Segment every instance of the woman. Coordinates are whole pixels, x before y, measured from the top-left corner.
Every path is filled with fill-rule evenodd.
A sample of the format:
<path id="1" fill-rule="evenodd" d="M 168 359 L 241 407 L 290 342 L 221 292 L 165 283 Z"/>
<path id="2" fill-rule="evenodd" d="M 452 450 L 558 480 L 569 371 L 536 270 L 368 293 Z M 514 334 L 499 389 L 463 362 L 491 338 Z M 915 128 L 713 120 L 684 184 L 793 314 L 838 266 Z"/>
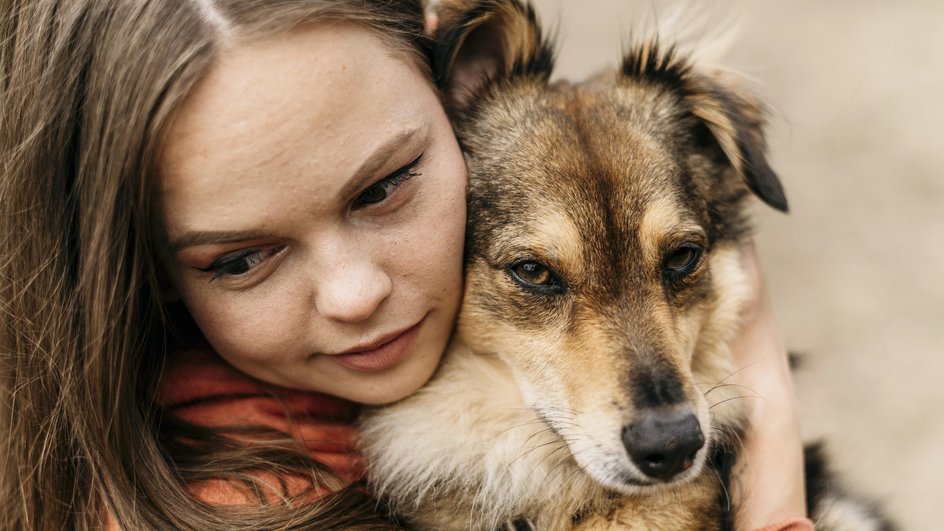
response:
<path id="1" fill-rule="evenodd" d="M 2 63 L 0 274 L 3 426 L 0 528 L 99 528 L 104 522 L 127 529 L 374 528 L 385 524 L 381 510 L 356 487 L 341 488 L 358 474 L 356 458 L 349 457 L 351 402 L 375 404 L 396 400 L 415 391 L 431 376 L 446 343 L 459 304 L 465 173 L 462 159 L 428 74 L 421 2 L 405 0 L 213 1 L 37 0 L 14 2 L 2 22 Z M 802 513 L 802 486 L 789 382 L 767 307 L 761 301 L 742 340 L 748 353 L 760 342 L 773 363 L 743 384 L 788 397 L 756 413 L 764 437 L 784 440 L 785 451 L 752 450 L 744 528 Z"/>

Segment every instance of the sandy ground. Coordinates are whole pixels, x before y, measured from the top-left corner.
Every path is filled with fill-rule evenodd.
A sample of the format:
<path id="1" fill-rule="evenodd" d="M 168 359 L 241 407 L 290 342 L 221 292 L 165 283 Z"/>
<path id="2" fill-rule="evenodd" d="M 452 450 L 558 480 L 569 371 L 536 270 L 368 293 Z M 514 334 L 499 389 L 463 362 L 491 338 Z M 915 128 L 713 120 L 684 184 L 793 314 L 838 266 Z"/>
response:
<path id="1" fill-rule="evenodd" d="M 944 529 L 940 521 L 944 499 L 944 385 L 940 384 L 944 355 L 944 129 L 944 2 L 927 0 L 902 2 L 793 0 L 743 2 L 705 1 L 715 21 L 733 12 L 741 15 L 740 33 L 723 63 L 749 75 L 754 88 L 774 109 L 769 135 L 774 166 L 781 174 L 791 202 L 792 214 L 784 216 L 758 208 L 758 242 L 777 313 L 789 348 L 806 354 L 806 362 L 796 375 L 804 434 L 810 438 L 826 437 L 835 460 L 850 486 L 883 501 L 905 530 Z M 617 61 L 621 44 L 637 21 L 667 10 L 663 2 L 602 0 L 536 0 L 540 16 L 551 26 L 559 20 L 562 41 L 558 72 L 575 80 Z"/>

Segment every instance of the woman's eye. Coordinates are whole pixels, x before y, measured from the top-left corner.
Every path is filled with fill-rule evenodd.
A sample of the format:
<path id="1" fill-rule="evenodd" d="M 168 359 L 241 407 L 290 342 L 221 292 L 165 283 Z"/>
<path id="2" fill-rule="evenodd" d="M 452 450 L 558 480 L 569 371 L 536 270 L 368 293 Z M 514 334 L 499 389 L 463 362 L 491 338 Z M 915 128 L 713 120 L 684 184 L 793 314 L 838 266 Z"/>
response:
<path id="1" fill-rule="evenodd" d="M 669 253 L 665 258 L 663 262 L 663 268 L 664 272 L 677 278 L 684 276 L 692 272 L 697 266 L 702 253 L 702 249 L 694 245 L 685 245 Z"/>
<path id="2" fill-rule="evenodd" d="M 199 270 L 212 274 L 210 281 L 225 277 L 239 277 L 248 274 L 270 257 L 278 253 L 281 247 L 274 247 L 265 249 L 256 249 L 243 251 L 234 255 L 229 255 L 222 257 L 206 268 L 199 268 Z"/>
<path id="3" fill-rule="evenodd" d="M 546 266 L 538 262 L 532 261 L 524 261 L 511 266 L 509 271 L 513 279 L 524 286 L 531 289 L 536 289 L 543 292 L 557 292 L 562 291 L 563 287 L 562 282 L 558 276 Z"/>
<path id="4" fill-rule="evenodd" d="M 395 172 L 367 188 L 355 199 L 353 206 L 355 209 L 382 202 L 404 182 L 412 177 L 420 175 L 414 170 L 420 160 L 420 156 L 407 165 L 395 171 Z"/>

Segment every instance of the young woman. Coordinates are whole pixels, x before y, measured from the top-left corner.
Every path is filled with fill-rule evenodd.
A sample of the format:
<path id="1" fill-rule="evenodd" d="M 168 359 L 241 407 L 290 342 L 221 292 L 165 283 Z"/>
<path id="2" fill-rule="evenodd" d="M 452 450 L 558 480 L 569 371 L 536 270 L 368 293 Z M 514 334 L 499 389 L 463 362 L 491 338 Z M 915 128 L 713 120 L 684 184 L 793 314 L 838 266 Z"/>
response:
<path id="1" fill-rule="evenodd" d="M 352 452 L 354 403 L 380 404 L 408 396 L 429 379 L 446 344 L 460 299 L 465 167 L 428 71 L 420 0 L 194 0 L 183 2 L 110 0 L 15 0 L 0 21 L 0 176 L 0 434 L 0 527 L 7 529 L 84 529 L 375 528 L 390 524 L 372 500 L 354 485 L 360 466 Z M 768 307 L 759 296 L 739 348 L 749 369 L 740 381 L 771 397 L 754 412 L 759 427 L 743 473 L 744 529 L 803 513 L 799 447 L 788 374 Z"/>

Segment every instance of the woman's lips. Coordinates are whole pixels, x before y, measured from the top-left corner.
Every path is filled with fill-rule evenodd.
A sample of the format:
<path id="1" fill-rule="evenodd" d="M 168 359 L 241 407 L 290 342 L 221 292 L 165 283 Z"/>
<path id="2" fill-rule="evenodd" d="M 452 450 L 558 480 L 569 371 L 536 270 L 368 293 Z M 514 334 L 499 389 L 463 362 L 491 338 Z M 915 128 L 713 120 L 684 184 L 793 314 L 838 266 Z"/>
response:
<path id="1" fill-rule="evenodd" d="M 415 343 L 422 324 L 425 320 L 425 316 L 418 323 L 407 329 L 395 334 L 392 338 L 381 340 L 380 344 L 368 349 L 332 355 L 327 355 L 329 359 L 349 369 L 362 372 L 376 372 L 388 369 L 398 364 L 410 350 Z"/>

